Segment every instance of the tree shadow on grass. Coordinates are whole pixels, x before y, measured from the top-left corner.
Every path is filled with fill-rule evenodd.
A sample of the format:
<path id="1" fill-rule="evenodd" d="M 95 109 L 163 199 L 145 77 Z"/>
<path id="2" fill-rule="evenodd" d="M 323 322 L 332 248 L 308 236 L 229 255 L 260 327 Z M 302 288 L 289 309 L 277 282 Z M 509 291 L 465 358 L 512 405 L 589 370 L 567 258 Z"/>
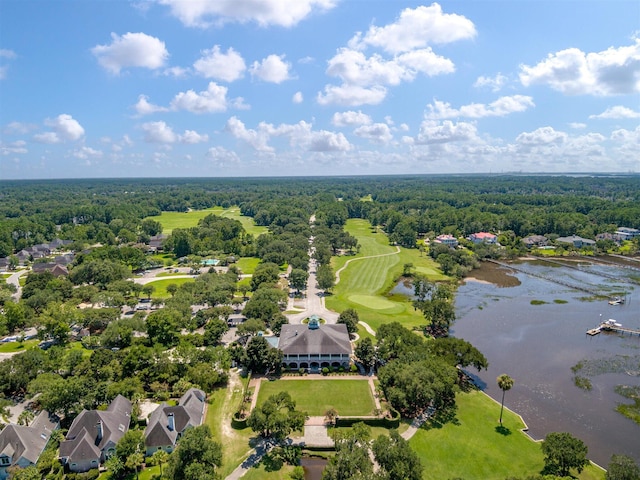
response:
<path id="1" fill-rule="evenodd" d="M 283 466 L 283 460 L 272 453 L 268 453 L 262 458 L 261 462 L 264 466 L 266 472 L 279 471 Z"/>
<path id="2" fill-rule="evenodd" d="M 454 404 L 443 408 L 435 411 L 435 412 L 425 424 L 421 428 L 431 429 L 434 428 L 439 429 L 450 423 L 454 425 L 460 425 L 460 421 L 456 416 L 457 410 L 457 406 Z"/>
<path id="3" fill-rule="evenodd" d="M 504 436 L 508 436 L 512 433 L 510 429 L 502 425 L 500 425 L 495 427 L 495 431 L 500 434 Z"/>

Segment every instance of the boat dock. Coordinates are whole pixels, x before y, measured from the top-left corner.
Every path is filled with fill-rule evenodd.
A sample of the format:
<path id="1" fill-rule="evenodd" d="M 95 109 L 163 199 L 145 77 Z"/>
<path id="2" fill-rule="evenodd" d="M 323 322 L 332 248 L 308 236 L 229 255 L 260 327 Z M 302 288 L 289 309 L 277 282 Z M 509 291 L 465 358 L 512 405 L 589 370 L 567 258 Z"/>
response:
<path id="1" fill-rule="evenodd" d="M 609 320 L 609 321 L 601 323 L 600 325 L 594 328 L 587 330 L 586 334 L 592 336 L 597 335 L 602 332 L 613 332 L 623 334 L 636 335 L 640 335 L 640 329 L 635 329 L 623 327 L 621 324 Z"/>

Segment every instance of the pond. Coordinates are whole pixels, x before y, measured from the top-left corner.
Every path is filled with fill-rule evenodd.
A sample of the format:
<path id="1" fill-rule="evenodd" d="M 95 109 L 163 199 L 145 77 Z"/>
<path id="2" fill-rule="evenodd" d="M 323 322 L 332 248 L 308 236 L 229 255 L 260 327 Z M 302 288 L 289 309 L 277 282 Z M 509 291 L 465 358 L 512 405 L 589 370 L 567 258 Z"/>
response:
<path id="1" fill-rule="evenodd" d="M 300 465 L 303 467 L 305 474 L 305 480 L 321 480 L 323 471 L 329 460 L 323 458 L 317 457 L 313 457 L 303 456 L 300 461 Z"/>
<path id="2" fill-rule="evenodd" d="M 592 337 L 585 332 L 610 317 L 626 327 L 640 329 L 640 288 L 624 282 L 625 276 L 639 273 L 613 266 L 587 265 L 579 269 L 533 262 L 517 266 L 532 273 L 606 291 L 627 291 L 627 303 L 621 306 L 610 306 L 606 300 L 589 298 L 588 294 L 536 277 L 484 264 L 458 290 L 456 297 L 456 320 L 451 335 L 466 339 L 483 352 L 489 362 L 489 369 L 477 375 L 486 393 L 499 401 L 502 394 L 496 384 L 496 377 L 505 372 L 515 380 L 514 388 L 506 393 L 505 405 L 521 415 L 529 427 L 530 436 L 541 440 L 549 432 L 566 431 L 583 440 L 589 446 L 589 458 L 606 467 L 612 454 L 627 454 L 640 463 L 640 426 L 614 410 L 617 404 L 632 402 L 614 392 L 615 385 L 625 385 L 640 388 L 640 336 L 634 336 L 603 333 Z M 589 391 L 576 387 L 571 367 L 580 362 L 589 367 L 584 374 L 591 382 L 593 388 Z"/>

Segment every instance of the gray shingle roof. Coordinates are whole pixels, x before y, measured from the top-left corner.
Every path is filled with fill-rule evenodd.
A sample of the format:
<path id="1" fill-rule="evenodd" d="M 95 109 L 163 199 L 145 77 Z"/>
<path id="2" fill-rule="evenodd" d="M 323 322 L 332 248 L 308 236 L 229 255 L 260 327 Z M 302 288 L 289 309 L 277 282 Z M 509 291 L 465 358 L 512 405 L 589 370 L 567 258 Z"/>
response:
<path id="1" fill-rule="evenodd" d="M 145 430 L 145 445 L 148 447 L 155 447 L 175 445 L 178 435 L 187 428 L 201 425 L 203 420 L 206 395 L 203 391 L 195 388 L 191 388 L 182 396 L 177 406 L 170 406 L 164 403 L 154 410 L 149 418 L 148 424 Z M 173 431 L 169 429 L 169 415 L 173 415 L 174 426 Z"/>
<path id="2" fill-rule="evenodd" d="M 295 324 L 297 325 L 286 324 L 282 326 L 278 347 L 286 355 L 335 354 L 351 354 L 352 350 L 346 325 L 342 324 L 322 325 L 317 329 L 310 329 L 307 325 Z"/>
<path id="3" fill-rule="evenodd" d="M 122 437 L 129 427 L 132 403 L 124 397 L 119 394 L 111 403 L 106 411 L 90 410 L 83 410 L 74 420 L 68 432 L 65 440 L 60 445 L 60 458 L 67 458 L 70 463 L 77 463 L 88 458 L 99 458 L 102 451 L 111 441 L 115 445 Z M 98 435 L 98 423 L 102 425 L 102 437 Z"/>
<path id="4" fill-rule="evenodd" d="M 12 458 L 12 463 L 15 464 L 22 457 L 35 464 L 50 438 L 52 431 L 58 428 L 58 423 L 57 418 L 50 416 L 48 412 L 42 411 L 33 421 L 30 426 L 25 426 L 10 424 L 3 429 L 0 433 L 0 455 L 6 455 Z"/>

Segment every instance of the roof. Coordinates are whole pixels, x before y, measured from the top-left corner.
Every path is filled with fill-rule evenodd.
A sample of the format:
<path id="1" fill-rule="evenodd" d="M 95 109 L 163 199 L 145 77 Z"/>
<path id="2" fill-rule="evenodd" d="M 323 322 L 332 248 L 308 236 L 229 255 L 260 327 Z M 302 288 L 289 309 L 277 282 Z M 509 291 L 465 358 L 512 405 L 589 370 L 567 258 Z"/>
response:
<path id="1" fill-rule="evenodd" d="M 50 438 L 52 431 L 58 428 L 58 421 L 56 417 L 51 415 L 46 411 L 42 411 L 33 421 L 30 426 L 24 426 L 12 424 L 7 425 L 0 433 L 0 455 L 6 455 L 12 458 L 12 464 L 16 464 L 20 458 L 24 458 L 30 462 L 35 464 Z"/>
<path id="2" fill-rule="evenodd" d="M 488 232 L 478 232 L 471 235 L 475 238 L 494 238 L 497 236 Z"/>
<path id="3" fill-rule="evenodd" d="M 290 324 L 286 324 L 282 326 L 278 347 L 285 355 L 332 354 L 351 354 L 352 350 L 346 325 L 342 324 L 322 325 L 316 329 L 310 329 L 307 325 L 299 324 L 294 325 Z"/>
<path id="4" fill-rule="evenodd" d="M 60 458 L 69 458 L 69 462 L 77 463 L 88 458 L 100 457 L 100 452 L 111 442 L 115 444 L 120 440 L 129 427 L 132 405 L 130 401 L 119 394 L 111 403 L 106 411 L 90 410 L 83 410 L 74 420 L 68 432 L 65 440 L 60 445 Z M 98 423 L 102 428 L 102 436 L 98 436 Z"/>
<path id="5" fill-rule="evenodd" d="M 179 434 L 189 427 L 193 427 L 201 425 L 204 417 L 204 408 L 206 400 L 206 394 L 201 390 L 195 388 L 191 388 L 182 396 L 177 406 L 170 406 L 163 402 L 150 416 L 148 424 L 145 430 L 145 445 L 148 447 L 155 447 L 171 445 L 175 445 Z M 173 428 L 169 429 L 171 414 L 173 417 Z"/>

